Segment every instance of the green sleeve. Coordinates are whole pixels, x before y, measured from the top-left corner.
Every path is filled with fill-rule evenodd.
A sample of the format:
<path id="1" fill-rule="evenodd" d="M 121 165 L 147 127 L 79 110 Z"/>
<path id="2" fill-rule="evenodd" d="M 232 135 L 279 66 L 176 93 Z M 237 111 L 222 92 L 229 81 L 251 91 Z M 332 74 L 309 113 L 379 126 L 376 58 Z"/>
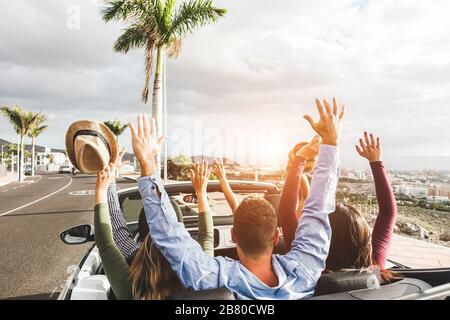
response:
<path id="1" fill-rule="evenodd" d="M 207 211 L 199 213 L 199 230 L 198 241 L 205 253 L 213 257 L 214 257 L 214 232 L 212 215 L 210 211 Z"/>
<path id="2" fill-rule="evenodd" d="M 105 273 L 114 292 L 118 300 L 132 300 L 131 285 L 129 278 L 129 266 L 124 257 L 116 245 L 113 238 L 108 208 L 107 203 L 96 205 L 94 209 L 94 217 L 95 237 L 96 245 L 99 251 Z"/>

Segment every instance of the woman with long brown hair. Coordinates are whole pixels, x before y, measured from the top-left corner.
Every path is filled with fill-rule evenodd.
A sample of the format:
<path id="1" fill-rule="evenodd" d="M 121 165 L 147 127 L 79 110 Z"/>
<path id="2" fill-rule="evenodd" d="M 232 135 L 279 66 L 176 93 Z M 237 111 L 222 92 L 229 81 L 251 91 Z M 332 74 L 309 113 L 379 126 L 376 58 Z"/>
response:
<path id="1" fill-rule="evenodd" d="M 106 169 L 97 175 L 96 192 L 96 202 L 94 220 L 96 235 L 96 242 L 106 275 L 116 296 L 120 300 L 163 300 L 174 294 L 187 290 L 181 283 L 169 264 L 160 251 L 153 243 L 148 234 L 135 254 L 130 267 L 121 251 L 113 240 L 112 230 L 107 201 L 107 190 L 114 178 L 115 164 L 110 164 Z M 191 179 L 198 198 L 199 222 L 199 242 L 205 252 L 214 256 L 214 241 L 212 217 L 206 194 L 209 172 L 208 165 L 204 162 L 196 164 L 195 169 L 191 173 Z"/>
<path id="2" fill-rule="evenodd" d="M 326 271 L 339 271 L 345 269 L 361 269 L 376 266 L 380 271 L 382 283 L 388 283 L 395 275 L 385 269 L 388 251 L 391 245 L 397 214 L 396 202 L 392 188 L 388 180 L 387 172 L 382 161 L 382 150 L 379 138 L 365 132 L 364 138 L 359 140 L 360 146 L 356 146 L 357 152 L 370 163 L 374 179 L 379 210 L 372 233 L 367 222 L 362 214 L 352 206 L 344 204 L 338 204 L 334 213 L 329 216 L 332 234 L 329 253 L 326 263 Z M 279 215 L 287 250 L 289 249 L 298 223 L 296 208 L 297 204 L 295 200 L 300 188 L 298 176 L 302 174 L 302 162 L 297 165 L 292 166 L 287 178 L 285 187 L 283 191 L 280 206 Z"/>

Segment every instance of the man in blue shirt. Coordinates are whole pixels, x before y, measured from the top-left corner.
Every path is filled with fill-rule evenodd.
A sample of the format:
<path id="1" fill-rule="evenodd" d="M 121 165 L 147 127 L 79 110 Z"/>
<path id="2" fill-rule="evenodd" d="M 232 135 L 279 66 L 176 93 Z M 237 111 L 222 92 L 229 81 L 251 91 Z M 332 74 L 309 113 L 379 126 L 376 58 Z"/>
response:
<path id="1" fill-rule="evenodd" d="M 299 299 L 312 296 L 319 278 L 324 269 L 330 243 L 331 233 L 328 215 L 335 211 L 335 197 L 339 174 L 338 144 L 346 107 L 339 108 L 335 98 L 332 105 L 327 101 L 315 100 L 321 119 L 316 123 L 306 114 L 305 118 L 322 138 L 317 164 L 313 177 L 309 196 L 305 204 L 292 248 L 286 255 L 273 254 L 273 249 L 279 240 L 276 213 L 264 200 L 246 199 L 236 211 L 232 235 L 237 247 L 239 262 L 225 257 L 209 257 L 186 230 L 183 224 L 178 223 L 176 214 L 157 171 L 156 157 L 163 139 L 157 138 L 154 118 L 150 123 L 145 115 L 140 115 L 138 119 L 138 129 L 131 125 L 133 150 L 140 163 L 142 177 L 138 179 L 138 185 L 142 198 L 152 240 L 167 260 L 184 285 L 195 290 L 205 290 L 215 288 L 227 288 L 234 292 L 238 299 Z"/>

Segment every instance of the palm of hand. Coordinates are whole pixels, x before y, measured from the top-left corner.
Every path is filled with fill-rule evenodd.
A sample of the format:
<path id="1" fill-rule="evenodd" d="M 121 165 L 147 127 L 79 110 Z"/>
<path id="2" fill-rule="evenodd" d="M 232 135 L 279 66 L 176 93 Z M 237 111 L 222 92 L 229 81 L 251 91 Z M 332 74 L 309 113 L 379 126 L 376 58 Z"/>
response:
<path id="1" fill-rule="evenodd" d="M 309 143 L 303 147 L 297 152 L 297 156 L 299 156 L 305 159 L 306 160 L 310 160 L 314 159 L 317 155 L 319 150 L 319 145 L 313 144 L 314 143 Z"/>

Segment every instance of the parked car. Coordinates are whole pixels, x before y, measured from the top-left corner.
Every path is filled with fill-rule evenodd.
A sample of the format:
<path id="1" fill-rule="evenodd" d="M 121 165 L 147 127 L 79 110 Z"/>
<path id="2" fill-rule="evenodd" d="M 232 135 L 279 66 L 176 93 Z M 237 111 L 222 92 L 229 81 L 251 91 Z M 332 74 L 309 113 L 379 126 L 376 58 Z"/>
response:
<path id="1" fill-rule="evenodd" d="M 32 174 L 32 169 L 31 165 L 29 165 L 27 164 L 24 168 L 24 174 L 27 176 L 31 176 Z"/>
<path id="2" fill-rule="evenodd" d="M 413 269 L 390 260 L 386 268 L 394 271 L 403 278 L 398 281 L 381 287 L 374 285 L 374 274 L 369 272 L 363 272 L 356 270 L 326 274 L 319 280 L 315 296 L 310 300 L 372 300 L 376 299 L 399 300 L 407 300 L 450 299 L 450 268 L 432 269 Z M 115 298 L 103 269 L 102 264 L 97 247 L 93 244 L 82 259 L 78 267 L 69 278 L 59 297 L 60 300 L 111 300 Z M 236 247 L 231 238 L 231 230 L 233 223 L 233 216 L 224 199 L 219 182 L 213 180 L 208 186 L 208 194 L 214 214 L 214 238 L 215 254 L 237 259 Z M 198 224 L 195 193 L 191 183 L 170 183 L 165 186 L 177 215 L 182 217 L 184 224 L 194 240 L 198 234 Z M 277 210 L 281 193 L 275 185 L 266 183 L 231 181 L 230 185 L 239 198 L 254 195 L 266 198 Z M 136 237 L 138 230 L 138 218 L 142 208 L 141 196 L 136 186 L 129 189 L 119 191 L 119 200 L 130 231 Z M 88 224 L 71 228 L 61 233 L 60 237 L 63 242 L 69 245 L 83 244 L 93 242 L 95 238 L 94 228 Z M 202 292 L 190 292 L 177 295 L 170 298 L 181 300 L 187 299 L 208 300 L 234 300 L 234 295 L 228 289 L 218 289 Z M 285 254 L 285 245 L 282 237 L 279 244 L 275 249 L 275 253 Z"/>
<path id="3" fill-rule="evenodd" d="M 72 174 L 73 167 L 68 165 L 63 165 L 61 166 L 60 166 L 59 170 L 59 174 Z"/>

